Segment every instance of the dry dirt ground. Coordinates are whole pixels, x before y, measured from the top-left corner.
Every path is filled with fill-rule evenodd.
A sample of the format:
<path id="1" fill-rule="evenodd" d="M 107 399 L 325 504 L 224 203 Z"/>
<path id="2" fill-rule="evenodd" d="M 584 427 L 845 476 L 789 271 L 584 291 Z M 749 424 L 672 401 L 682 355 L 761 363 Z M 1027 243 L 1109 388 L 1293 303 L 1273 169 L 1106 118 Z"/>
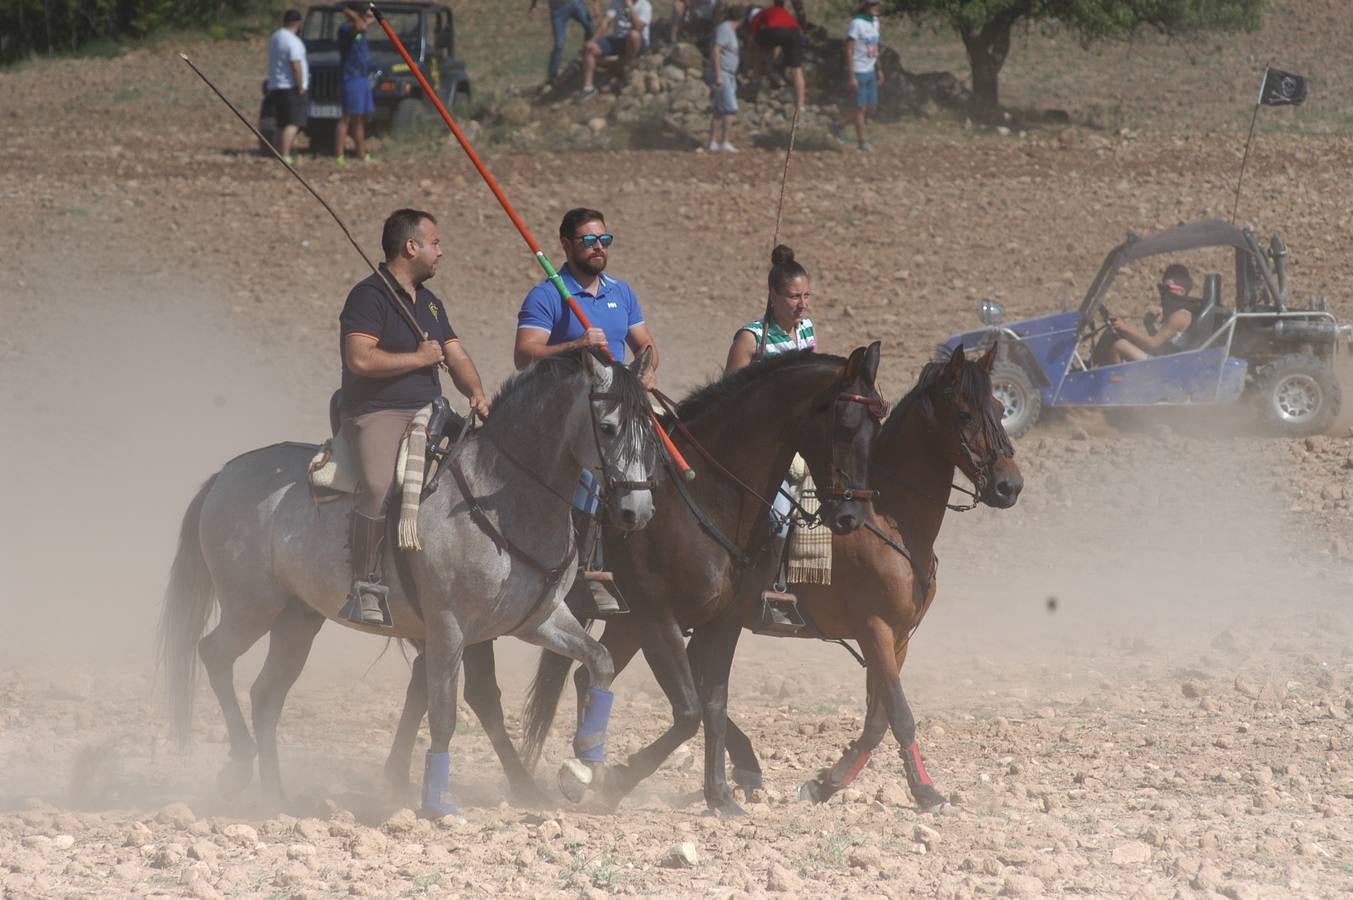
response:
<path id="1" fill-rule="evenodd" d="M 166 49 L 112 59 L 43 63 L 0 74 L 0 269 L 4 615 L 0 647 L 0 889 L 10 896 L 744 895 L 775 891 L 806 896 L 1329 896 L 1353 891 L 1353 627 L 1348 417 L 1331 434 L 1299 442 L 1260 437 L 1234 416 L 1188 417 L 1121 434 L 1092 414 L 1053 421 L 1016 443 L 1027 486 L 1016 509 L 952 515 L 942 535 L 939 601 L 917 635 L 904 675 L 930 771 L 954 804 L 933 815 L 912 808 L 894 745 L 886 742 L 854 786 L 820 808 L 796 800 L 797 788 L 859 731 L 864 675 L 839 648 L 746 637 L 733 674 L 732 711 L 762 751 L 768 786 L 739 821 L 702 815 L 698 738 L 613 815 L 593 806 L 510 809 L 488 744 L 467 711 L 452 747 L 463 822 L 416 822 L 379 779 L 408 670 L 396 650 L 330 626 L 283 715 L 281 760 L 294 803 L 278 810 L 252 792 L 227 802 L 212 787 L 226 744 L 215 699 L 200 694 L 190 753 L 172 749 L 153 676 L 154 624 L 182 509 L 201 479 L 237 452 L 275 440 L 320 438 L 336 370 L 334 318 L 361 265 L 317 207 L 272 163 L 250 155 L 245 134 Z M 784 232 L 814 275 L 815 312 L 825 350 L 883 339 L 885 395 L 900 397 L 939 337 L 972 324 L 977 298 L 994 295 L 1020 316 L 1077 296 L 1126 227 L 1147 231 L 1227 210 L 1242 140 L 1232 129 L 970 135 L 957 123 L 899 124 L 872 158 L 808 154 L 794 161 Z M 781 158 L 756 151 L 730 158 L 660 153 L 487 157 L 544 242 L 567 206 L 599 206 L 618 237 L 611 267 L 636 286 L 663 352 L 662 383 L 679 395 L 715 373 L 734 326 L 758 313 Z M 529 256 L 461 156 L 388 155 L 360 173 L 307 159 L 302 167 L 371 252 L 388 210 L 418 204 L 440 216 L 449 252 L 434 283 L 490 384 L 508 374 L 515 307 L 536 278 Z M 1347 261 L 1353 138 L 1266 133 L 1254 152 L 1242 218 L 1287 235 L 1297 294 L 1327 293 L 1341 318 L 1353 318 L 1353 269 Z M 668 708 L 641 664 L 619 678 L 609 751 L 618 760 L 666 727 Z M 235 98 L 252 99 L 258 47 L 214 42 L 185 47 Z M 504 646 L 506 704 L 515 709 L 534 659 Z M 562 732 L 546 750 L 544 777 L 567 752 Z M 695 863 L 675 868 L 668 851 L 689 841 Z M 258 670 L 257 650 L 237 666 L 242 689 Z"/>

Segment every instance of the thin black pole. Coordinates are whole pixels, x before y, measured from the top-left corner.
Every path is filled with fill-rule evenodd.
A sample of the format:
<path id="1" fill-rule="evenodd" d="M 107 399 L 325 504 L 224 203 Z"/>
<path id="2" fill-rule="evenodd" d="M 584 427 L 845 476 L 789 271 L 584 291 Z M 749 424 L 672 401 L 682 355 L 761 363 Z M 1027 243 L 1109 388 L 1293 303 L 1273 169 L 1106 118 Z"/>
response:
<path id="1" fill-rule="evenodd" d="M 1237 184 L 1232 214 L 1230 219 L 1231 225 L 1235 223 L 1241 191 L 1241 187 L 1252 140 L 1255 130 L 1260 104 L 1256 102 L 1250 125 Z"/>
<path id="2" fill-rule="evenodd" d="M 1230 223 L 1234 225 L 1237 213 L 1242 184 L 1251 144 L 1255 131 L 1259 109 L 1262 104 L 1264 85 L 1267 84 L 1267 79 L 1270 66 L 1266 66 L 1263 79 L 1262 78 L 1260 92 L 1256 100 L 1248 133 L 1237 185 Z"/>
<path id="3" fill-rule="evenodd" d="M 257 138 L 261 146 L 265 146 L 272 154 L 300 183 L 329 214 L 354 249 L 386 288 L 399 313 L 416 334 L 426 339 L 427 335 L 417 322 L 415 317 L 399 299 L 394 287 L 386 277 L 364 252 L 347 227 L 327 201 L 317 193 L 307 180 L 288 163 L 273 145 L 210 80 L 191 60 L 186 54 L 178 53 L 182 60 Z"/>

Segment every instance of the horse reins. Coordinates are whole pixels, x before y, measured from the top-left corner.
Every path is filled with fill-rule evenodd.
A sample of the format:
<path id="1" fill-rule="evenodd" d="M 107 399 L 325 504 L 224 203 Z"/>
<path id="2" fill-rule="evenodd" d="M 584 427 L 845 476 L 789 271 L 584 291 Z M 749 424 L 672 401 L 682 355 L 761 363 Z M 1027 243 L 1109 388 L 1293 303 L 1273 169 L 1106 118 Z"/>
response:
<path id="1" fill-rule="evenodd" d="M 470 486 L 459 464 L 459 452 L 454 452 L 447 464 L 475 522 L 495 544 L 544 575 L 545 579 L 540 595 L 512 632 L 521 627 L 534 615 L 575 559 L 578 550 L 571 525 L 567 534 L 567 548 L 564 558 L 558 565 L 551 567 L 510 539 L 491 519 Z M 614 391 L 590 391 L 588 395 L 589 416 L 602 472 L 602 484 L 608 488 L 635 490 L 656 488 L 656 481 L 652 478 L 642 482 L 622 480 L 611 473 L 612 467 L 601 447 L 600 428 L 592 403 L 617 399 L 619 395 Z M 485 430 L 484 439 L 493 445 L 495 452 L 512 463 L 536 483 L 571 509 L 575 508 L 572 497 L 564 496 L 512 453 L 496 438 Z M 457 447 L 463 446 L 462 439 L 470 431 L 474 416 L 473 411 L 457 440 Z M 598 511 L 583 511 L 586 516 L 594 520 L 598 519 Z M 599 492 L 591 491 L 590 498 L 600 500 Z"/>

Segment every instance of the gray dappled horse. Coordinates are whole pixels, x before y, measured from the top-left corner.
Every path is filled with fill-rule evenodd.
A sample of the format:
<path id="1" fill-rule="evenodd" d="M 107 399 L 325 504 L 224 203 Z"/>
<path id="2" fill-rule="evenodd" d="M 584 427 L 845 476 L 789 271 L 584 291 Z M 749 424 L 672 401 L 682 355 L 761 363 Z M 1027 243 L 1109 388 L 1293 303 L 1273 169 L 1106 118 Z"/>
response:
<path id="1" fill-rule="evenodd" d="M 438 489 L 423 500 L 418 517 L 421 552 L 387 551 L 393 628 L 373 628 L 335 619 L 348 593 L 347 534 L 351 497 L 318 505 L 312 498 L 306 472 L 315 447 L 282 443 L 237 456 L 204 484 L 187 509 L 162 611 L 160 641 L 178 739 L 184 743 L 190 730 L 197 652 L 225 715 L 231 750 L 218 782 L 225 791 L 240 791 L 250 782 L 257 754 L 263 788 L 281 798 L 276 729 L 285 697 L 303 668 L 315 635 L 327 617 L 365 631 L 414 641 L 425 647 L 431 741 L 424 772 L 423 813 L 436 816 L 457 812 L 449 788 L 449 743 L 456 724 L 456 686 L 464 647 L 509 634 L 585 665 L 598 689 L 575 744 L 582 759 L 602 757 L 614 668 L 609 654 L 562 604 L 578 563 L 569 506 L 582 468 L 601 469 L 611 521 L 621 529 L 641 529 L 653 515 L 652 474 L 657 464 L 657 446 L 641 377 L 652 358 L 645 352 L 629 369 L 584 351 L 544 359 L 509 379 L 498 392 L 489 421 L 454 449 Z M 233 662 L 266 633 L 271 635 L 266 660 L 250 692 L 256 746 L 243 717 L 233 684 Z M 217 603 L 221 620 L 209 634 L 201 636 Z"/>

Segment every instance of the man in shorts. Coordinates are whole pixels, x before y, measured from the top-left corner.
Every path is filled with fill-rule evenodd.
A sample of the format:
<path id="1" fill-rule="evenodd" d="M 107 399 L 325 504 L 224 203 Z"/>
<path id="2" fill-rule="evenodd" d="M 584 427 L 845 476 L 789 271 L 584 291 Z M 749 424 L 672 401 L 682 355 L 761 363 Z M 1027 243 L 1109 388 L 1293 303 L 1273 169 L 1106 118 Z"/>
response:
<path id="1" fill-rule="evenodd" d="M 768 76 L 771 63 L 777 58 L 787 71 L 791 83 L 794 89 L 796 107 L 802 108 L 805 103 L 806 85 L 802 66 L 803 46 L 803 0 L 793 0 L 795 14 L 785 8 L 785 0 L 774 0 L 774 4 L 761 10 L 751 19 L 748 29 L 749 42 L 755 49 L 758 72 L 763 77 Z"/>
<path id="2" fill-rule="evenodd" d="M 578 99 L 582 102 L 596 95 L 598 90 L 594 87 L 595 69 L 600 58 L 619 57 L 621 61 L 621 83 L 627 82 L 629 70 L 637 56 L 648 48 L 652 16 L 652 6 L 650 0 L 612 0 L 605 15 L 602 30 L 608 21 L 611 26 L 609 36 L 588 40 L 583 49 L 583 63 L 584 85 Z"/>
<path id="3" fill-rule="evenodd" d="M 859 150 L 863 152 L 872 152 L 872 147 L 863 135 L 867 116 L 876 114 L 879 100 L 879 87 L 883 81 L 882 71 L 877 64 L 880 41 L 879 11 L 881 6 L 880 0 L 864 0 L 848 27 L 845 43 L 846 63 L 849 76 L 849 86 L 854 95 L 854 110 L 846 121 L 853 122 Z M 833 124 L 832 131 L 838 142 L 844 143 L 843 132 L 845 122 Z"/>
<path id="4" fill-rule="evenodd" d="M 340 56 L 342 116 L 336 130 L 337 163 L 341 166 L 348 164 L 345 152 L 346 139 L 350 129 L 353 136 L 358 159 L 368 163 L 372 159 L 366 148 L 365 127 L 367 116 L 374 112 L 374 103 L 369 76 L 369 47 L 365 33 L 375 21 L 374 13 L 357 0 L 349 0 L 342 10 L 346 20 L 338 29 Z"/>
<path id="5" fill-rule="evenodd" d="M 282 26 L 271 37 L 268 44 L 267 101 L 273 111 L 280 134 L 278 150 L 288 165 L 294 161 L 291 155 L 296 135 L 306 124 L 308 109 L 309 70 L 305 45 L 298 35 L 302 22 L 301 12 L 289 8 L 283 15 Z"/>
<path id="6" fill-rule="evenodd" d="M 706 63 L 706 78 L 711 90 L 712 115 L 708 148 L 712 152 L 720 151 L 736 152 L 736 148 L 730 141 L 732 125 L 738 110 L 736 95 L 737 87 L 736 75 L 740 62 L 736 24 L 743 16 L 743 10 L 737 5 L 728 5 L 723 8 L 720 22 L 715 31 L 710 53 Z"/>

